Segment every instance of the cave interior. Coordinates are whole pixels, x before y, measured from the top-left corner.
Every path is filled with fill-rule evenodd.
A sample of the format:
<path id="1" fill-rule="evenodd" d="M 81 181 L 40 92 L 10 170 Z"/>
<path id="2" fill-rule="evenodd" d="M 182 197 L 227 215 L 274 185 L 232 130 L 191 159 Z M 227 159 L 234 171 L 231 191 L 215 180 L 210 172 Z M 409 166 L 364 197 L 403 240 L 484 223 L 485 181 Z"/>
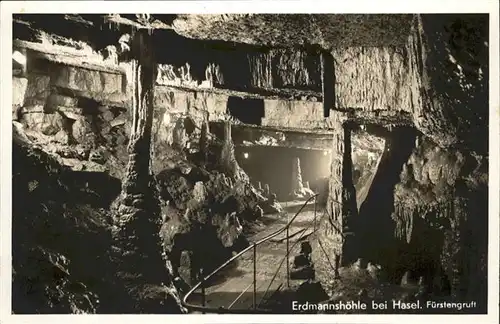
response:
<path id="1" fill-rule="evenodd" d="M 144 22 L 134 15 L 17 15 L 14 20 L 14 50 L 18 58 L 13 60 L 13 120 L 25 129 L 30 141 L 54 153 L 65 167 L 81 174 L 86 187 L 98 191 L 102 173 L 122 181 L 122 194 L 142 192 L 125 181 L 133 167 L 129 144 L 143 124 L 136 124 L 136 107 L 151 107 L 150 123 L 151 147 L 152 161 L 137 162 L 147 176 L 153 170 L 162 185 L 161 198 L 169 201 L 165 223 L 177 221 L 171 242 L 190 242 L 176 234 L 203 235 L 208 242 L 213 236 L 222 249 L 234 243 L 227 217 L 219 223 L 214 220 L 205 234 L 193 224 L 209 224 L 202 212 L 188 226 L 181 222 L 190 209 L 213 210 L 194 199 L 185 202 L 185 195 L 202 196 L 214 179 L 202 172 L 191 172 L 194 162 L 180 163 L 176 155 L 196 156 L 200 166 L 207 167 L 206 155 L 229 169 L 230 186 L 247 176 L 252 187 L 261 190 L 267 184 L 279 203 L 298 199 L 304 201 L 314 192 L 328 215 L 320 222 L 317 236 L 328 252 L 313 245 L 313 258 L 319 272 L 328 273 L 329 256 L 341 255 L 343 268 L 359 262 L 380 265 L 391 283 L 399 284 L 404 277 L 415 283 L 421 278 L 431 291 L 460 299 L 484 298 L 487 213 L 487 141 L 488 117 L 487 78 L 477 70 L 488 71 L 484 44 L 466 36 L 487 37 L 487 18 L 480 15 L 318 15 L 297 15 L 305 30 L 289 31 L 294 25 L 287 15 L 227 18 L 192 15 L 157 15 L 155 21 Z M 137 35 L 143 28 L 150 33 L 140 36 L 152 43 L 154 55 L 136 54 L 133 43 L 121 41 L 126 34 Z M 153 68 L 155 78 L 142 91 L 133 83 L 147 81 L 134 79 L 133 55 L 145 70 Z M 277 31 L 288 30 L 285 37 L 278 37 L 265 28 L 250 30 L 264 21 Z M 151 90 L 153 95 L 141 97 L 138 104 L 132 93 Z M 400 27 L 397 33 L 380 27 L 383 23 Z M 305 195 L 297 191 L 297 184 L 310 190 Z M 322 35 L 304 43 L 304 35 Z M 373 35 L 356 36 L 372 27 Z M 319 34 L 314 28 L 330 31 Z M 231 205 L 226 200 L 218 208 Z M 444 93 L 433 98 L 434 91 Z M 115 182 L 111 191 L 119 191 Z M 455 56 L 452 61 L 444 53 Z"/>

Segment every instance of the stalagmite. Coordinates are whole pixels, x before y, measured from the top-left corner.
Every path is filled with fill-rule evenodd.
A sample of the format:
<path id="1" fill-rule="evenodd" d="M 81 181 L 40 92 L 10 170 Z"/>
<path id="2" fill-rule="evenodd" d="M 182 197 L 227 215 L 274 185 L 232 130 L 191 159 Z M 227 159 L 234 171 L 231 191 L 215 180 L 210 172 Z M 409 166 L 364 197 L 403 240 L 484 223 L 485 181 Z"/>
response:
<path id="1" fill-rule="evenodd" d="M 153 120 L 153 106 L 154 84 L 157 72 L 151 37 L 145 30 L 140 30 L 135 33 L 132 46 L 133 68 L 133 109 L 132 114 L 133 122 L 128 150 L 129 158 L 121 194 L 115 203 L 114 215 L 113 243 L 117 261 L 117 275 L 123 281 L 138 288 L 127 292 L 132 307 L 131 311 L 137 313 L 170 312 L 183 312 L 177 293 L 172 283 L 171 273 L 167 270 L 166 263 L 161 254 L 162 249 L 159 238 L 160 207 L 154 179 L 151 169 L 151 140 Z M 162 282 L 166 284 L 163 288 L 163 292 L 155 298 L 148 300 L 141 297 L 151 284 L 162 288 Z"/>
<path id="2" fill-rule="evenodd" d="M 173 132 L 173 145 L 177 150 L 181 150 L 181 151 L 185 149 L 188 141 L 188 139 L 184 125 L 184 118 L 180 118 L 176 121 L 175 126 Z"/>
<path id="3" fill-rule="evenodd" d="M 200 142 L 199 146 L 201 155 L 202 155 L 203 163 L 207 163 L 207 157 L 209 150 L 208 136 L 209 131 L 208 122 L 204 120 L 201 127 Z"/>
<path id="4" fill-rule="evenodd" d="M 269 184 L 265 184 L 264 189 L 264 195 L 265 197 L 269 197 L 270 195 L 270 188 Z"/>
<path id="5" fill-rule="evenodd" d="M 314 196 L 315 192 L 314 191 L 310 189 L 310 186 L 309 181 L 304 181 L 304 189 L 303 189 L 305 194 L 307 197 L 311 197 Z"/>
<path id="6" fill-rule="evenodd" d="M 401 280 L 401 286 L 404 286 L 410 284 L 410 271 L 406 271 L 403 276 Z"/>
<path id="7" fill-rule="evenodd" d="M 231 123 L 227 120 L 224 125 L 224 142 L 221 155 L 221 163 L 224 170 L 229 174 L 231 178 L 238 180 L 242 177 L 239 171 L 239 166 L 236 160 L 234 149 L 234 144 L 232 140 L 231 131 Z"/>
<path id="8" fill-rule="evenodd" d="M 302 180 L 302 175 L 300 163 L 300 160 L 297 156 L 293 161 L 292 178 L 291 193 L 292 197 L 297 198 L 303 198 L 303 194 L 304 188 Z"/>

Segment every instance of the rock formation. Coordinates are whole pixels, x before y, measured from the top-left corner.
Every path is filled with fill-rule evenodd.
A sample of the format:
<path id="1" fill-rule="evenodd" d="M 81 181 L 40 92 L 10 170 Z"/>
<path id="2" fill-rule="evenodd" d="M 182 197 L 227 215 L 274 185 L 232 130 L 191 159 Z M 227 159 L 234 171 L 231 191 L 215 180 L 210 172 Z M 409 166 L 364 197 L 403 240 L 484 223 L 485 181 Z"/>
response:
<path id="1" fill-rule="evenodd" d="M 292 173 L 291 182 L 291 188 L 290 195 L 291 199 L 306 199 L 314 195 L 314 193 L 309 187 L 309 182 L 307 181 L 304 183 L 302 179 L 302 173 L 300 164 L 300 160 L 297 156 L 293 161 Z"/>
<path id="2" fill-rule="evenodd" d="M 200 169 L 196 168 L 188 174 L 183 174 L 176 168 L 169 170 L 165 170 L 158 175 L 158 184 L 161 189 L 160 195 L 163 200 L 170 201 L 168 205 L 163 207 L 163 212 L 166 216 L 161 232 L 164 249 L 172 263 L 174 273 L 182 272 L 181 265 L 181 256 L 184 250 L 189 252 L 191 270 L 198 274 L 200 265 L 199 260 L 204 259 L 204 270 L 209 271 L 222 263 L 231 256 L 232 251 L 238 251 L 246 246 L 242 231 L 242 224 L 255 219 L 259 216 L 258 206 L 259 198 L 245 189 L 244 183 L 238 182 L 236 186 L 230 186 L 225 175 L 219 172 Z"/>
<path id="3" fill-rule="evenodd" d="M 173 285 L 170 271 L 162 257 L 159 237 L 160 209 L 156 184 L 151 169 L 151 134 L 153 122 L 153 105 L 154 83 L 156 79 L 156 67 L 150 38 L 146 31 L 138 31 L 133 38 L 132 50 L 134 55 L 133 70 L 134 97 L 132 114 L 133 122 L 129 146 L 129 160 L 125 176 L 122 183 L 122 191 L 116 203 L 114 214 L 115 228 L 113 232 L 114 245 L 116 257 L 121 262 L 116 275 L 122 279 L 142 277 L 142 280 L 130 279 L 139 289 L 128 291 L 133 301 L 140 300 L 130 311 L 139 313 L 178 312 L 183 312 L 177 292 Z M 149 299 L 139 299 L 137 295 L 152 294 Z M 155 287 L 157 295 L 148 291 Z"/>
<path id="4" fill-rule="evenodd" d="M 291 195 L 294 196 L 300 196 L 303 191 L 304 187 L 303 185 L 302 178 L 300 163 L 300 159 L 298 157 L 293 160 L 293 165 L 291 179 L 292 179 L 291 186 Z"/>
<path id="5" fill-rule="evenodd" d="M 263 193 L 265 197 L 270 197 L 270 193 L 271 195 L 269 184 L 265 184 L 263 192 L 264 190 L 264 193 Z"/>
<path id="6" fill-rule="evenodd" d="M 224 140 L 220 159 L 223 170 L 232 178 L 236 180 L 241 181 L 248 182 L 249 180 L 246 174 L 241 168 L 238 163 L 235 156 L 234 148 L 234 144 L 232 140 L 231 131 L 231 124 L 226 121 L 224 129 Z"/>

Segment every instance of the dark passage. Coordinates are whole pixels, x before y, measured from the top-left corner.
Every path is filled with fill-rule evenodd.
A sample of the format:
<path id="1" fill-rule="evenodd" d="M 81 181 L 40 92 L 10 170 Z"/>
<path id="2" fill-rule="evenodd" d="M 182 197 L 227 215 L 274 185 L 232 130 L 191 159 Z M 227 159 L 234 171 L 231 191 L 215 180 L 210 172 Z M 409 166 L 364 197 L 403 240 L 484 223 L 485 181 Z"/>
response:
<path id="1" fill-rule="evenodd" d="M 250 124 L 259 126 L 264 115 L 264 102 L 262 99 L 242 98 L 232 96 L 228 98 L 227 107 L 228 114 L 240 121 L 246 124 Z"/>
<path id="2" fill-rule="evenodd" d="M 416 133 L 412 130 L 403 128 L 394 131 L 389 134 L 386 139 L 384 151 L 368 194 L 359 211 L 359 221 L 357 225 L 359 236 L 358 244 L 361 253 L 367 260 L 371 260 L 379 263 L 385 266 L 393 265 L 392 261 L 387 251 L 391 251 L 391 239 L 394 230 L 391 215 L 394 207 L 394 187 L 398 183 L 403 164 L 407 161 L 412 151 L 415 141 Z"/>

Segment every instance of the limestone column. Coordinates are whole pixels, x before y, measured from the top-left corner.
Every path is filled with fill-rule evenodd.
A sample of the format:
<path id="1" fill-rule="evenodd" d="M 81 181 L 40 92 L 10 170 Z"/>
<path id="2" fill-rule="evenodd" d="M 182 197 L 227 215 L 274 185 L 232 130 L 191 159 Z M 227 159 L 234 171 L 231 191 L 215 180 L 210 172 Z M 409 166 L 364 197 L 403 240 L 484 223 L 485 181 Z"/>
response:
<path id="1" fill-rule="evenodd" d="M 322 269 L 331 273 L 336 263 L 340 261 L 340 265 L 344 265 L 356 259 L 356 251 L 353 245 L 354 230 L 352 224 L 355 219 L 357 212 L 355 190 L 352 178 L 351 135 L 351 130 L 348 124 L 343 122 L 341 113 L 336 113 L 331 117 L 334 134 L 328 197 L 327 199 L 326 214 L 322 219 L 319 228 L 318 238 L 323 247 L 314 249 L 316 254 L 315 257 L 316 261 Z"/>
<path id="2" fill-rule="evenodd" d="M 131 52 L 133 60 L 133 100 L 132 115 L 133 121 L 128 149 L 129 159 L 125 177 L 122 183 L 122 191 L 114 206 L 113 251 L 113 257 L 117 263 L 116 275 L 124 285 L 125 293 L 130 300 L 120 302 L 131 304 L 128 310 L 139 313 L 170 312 L 178 312 L 182 311 L 176 291 L 172 284 L 171 273 L 167 270 L 166 263 L 161 254 L 162 250 L 159 233 L 161 219 L 159 201 L 151 169 L 151 140 L 153 120 L 153 107 L 154 85 L 156 79 L 157 67 L 154 56 L 152 38 L 148 30 L 141 30 L 136 31 L 132 41 Z M 160 287 L 161 283 L 165 284 L 163 292 L 150 299 L 140 297 L 153 285 Z"/>

